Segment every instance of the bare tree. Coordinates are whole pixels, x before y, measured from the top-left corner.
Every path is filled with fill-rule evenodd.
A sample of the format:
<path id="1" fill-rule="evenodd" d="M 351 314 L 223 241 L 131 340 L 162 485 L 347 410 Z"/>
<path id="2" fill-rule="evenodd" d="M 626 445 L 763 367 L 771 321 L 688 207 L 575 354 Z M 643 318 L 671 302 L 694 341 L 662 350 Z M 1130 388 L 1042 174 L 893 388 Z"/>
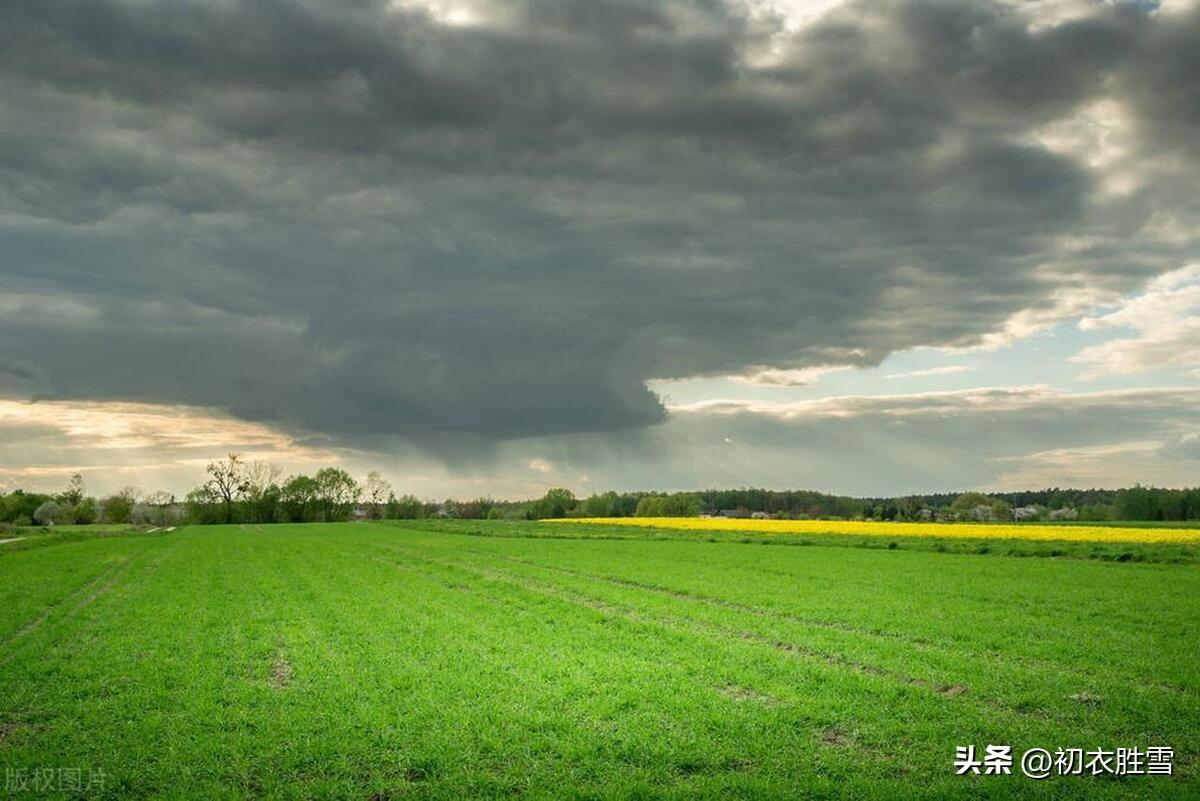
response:
<path id="1" fill-rule="evenodd" d="M 278 465 L 265 461 L 257 460 L 246 464 L 244 472 L 245 493 L 250 517 L 254 522 L 270 522 L 274 517 L 274 507 L 277 497 L 269 498 L 273 488 L 278 491 L 277 482 L 282 472 Z"/>
<path id="2" fill-rule="evenodd" d="M 372 519 L 380 519 L 383 505 L 392 493 L 392 488 L 389 482 L 381 476 L 378 471 L 372 471 L 368 474 L 364 488 L 365 498 L 370 507 Z"/>
<path id="3" fill-rule="evenodd" d="M 240 454 L 236 453 L 230 453 L 227 459 L 208 463 L 206 470 L 211 478 L 207 483 L 212 493 L 222 501 L 225 507 L 226 523 L 232 523 L 234 501 L 239 498 L 246 492 L 245 465 Z"/>
<path id="4" fill-rule="evenodd" d="M 175 496 L 164 490 L 158 490 L 148 494 L 142 501 L 149 506 L 160 507 L 169 506 L 175 502 Z"/>
<path id="5" fill-rule="evenodd" d="M 134 508 L 131 516 L 132 522 L 140 522 L 158 526 L 168 526 L 178 521 L 179 511 L 175 504 L 175 495 L 163 490 L 157 490 L 146 495 Z"/>
<path id="6" fill-rule="evenodd" d="M 244 482 L 246 486 L 246 494 L 253 500 L 258 500 L 276 483 L 282 473 L 280 466 L 266 461 L 256 460 L 245 465 L 244 474 Z"/>

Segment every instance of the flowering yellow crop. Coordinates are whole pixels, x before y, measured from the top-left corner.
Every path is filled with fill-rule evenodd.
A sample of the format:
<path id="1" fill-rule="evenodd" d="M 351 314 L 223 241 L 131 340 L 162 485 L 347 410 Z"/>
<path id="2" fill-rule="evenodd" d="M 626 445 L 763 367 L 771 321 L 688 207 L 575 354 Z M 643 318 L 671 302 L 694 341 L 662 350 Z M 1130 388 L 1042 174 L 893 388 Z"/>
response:
<path id="1" fill-rule="evenodd" d="M 934 537 L 1110 542 L 1160 543 L 1181 543 L 1200 542 L 1200 529 L 1176 529 L 1067 525 L 944 523 L 914 523 L 859 521 L 789 520 L 713 518 L 627 518 L 573 518 L 541 521 L 551 523 L 574 523 L 631 526 L 684 530 L 730 531 L 781 534 L 846 534 L 871 536 Z"/>

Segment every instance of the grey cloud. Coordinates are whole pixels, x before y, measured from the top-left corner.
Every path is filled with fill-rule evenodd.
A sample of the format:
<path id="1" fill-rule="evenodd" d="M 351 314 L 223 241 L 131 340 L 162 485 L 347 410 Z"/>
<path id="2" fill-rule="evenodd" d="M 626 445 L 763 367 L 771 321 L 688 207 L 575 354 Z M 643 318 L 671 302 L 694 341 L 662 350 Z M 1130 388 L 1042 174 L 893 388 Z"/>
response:
<path id="1" fill-rule="evenodd" d="M 37 376 L 38 397 L 131 399 L 211 405 L 380 447 L 395 436 L 445 451 L 523 436 L 632 429 L 665 420 L 665 411 L 643 382 L 652 377 L 739 373 L 761 365 L 796 369 L 840 360 L 869 366 L 898 348 L 975 342 L 1017 311 L 1043 306 L 1059 283 L 1044 268 L 1122 290 L 1174 266 L 1195 241 L 1153 235 L 1161 192 L 1183 194 L 1184 178 L 1116 201 L 1097 194 L 1098 175 L 1079 159 L 1031 142 L 1029 133 L 1111 92 L 1143 116 L 1146 152 L 1163 146 L 1155 120 L 1164 119 L 1178 141 L 1197 121 L 1175 106 L 1144 98 L 1148 91 L 1183 100 L 1200 24 L 1195 15 L 1150 15 L 1127 5 L 1099 6 L 1086 18 L 1035 31 L 1013 10 L 983 2 L 856 2 L 777 42 L 782 55 L 766 67 L 749 59 L 773 32 L 730 2 L 530 2 L 494 5 L 495 24 L 440 26 L 427 12 L 391 10 L 384 2 L 87 2 L 15 0 L 0 12 L 0 275 L 14 291 L 76 297 L 95 314 L 76 326 L 0 317 L 0 359 Z M 1064 237 L 1092 242 L 1086 254 L 1062 250 Z"/>
<path id="2" fill-rule="evenodd" d="M 781 406 L 740 402 L 677 408 L 665 425 L 617 442 L 590 437 L 537 440 L 503 446 L 501 473 L 520 476 L 523 461 L 537 455 L 558 466 L 558 473 L 542 480 L 563 483 L 581 490 L 654 488 L 680 490 L 716 486 L 812 487 L 842 493 L 873 495 L 996 487 L 1013 489 L 1058 484 L 1125 486 L 1138 481 L 1180 486 L 1194 483 L 1194 469 L 1188 461 L 1200 431 L 1200 389 L 1166 389 L 1069 394 L 1041 388 L 1008 388 L 886 396 L 838 397 Z M 1047 462 L 1057 465 L 1054 471 L 1041 470 Z M 1175 443 L 1169 452 L 1159 444 Z"/>

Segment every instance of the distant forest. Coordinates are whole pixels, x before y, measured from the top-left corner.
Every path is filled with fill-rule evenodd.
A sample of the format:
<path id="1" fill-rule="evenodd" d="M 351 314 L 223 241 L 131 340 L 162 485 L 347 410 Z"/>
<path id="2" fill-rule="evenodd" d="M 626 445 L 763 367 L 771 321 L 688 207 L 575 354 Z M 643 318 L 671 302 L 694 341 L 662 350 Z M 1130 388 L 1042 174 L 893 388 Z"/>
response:
<path id="1" fill-rule="evenodd" d="M 794 518 L 867 518 L 883 520 L 917 520 L 945 517 L 954 509 L 964 507 L 963 499 L 995 504 L 995 519 L 1011 517 L 1014 509 L 1029 509 L 1031 519 L 1065 519 L 1087 521 L 1180 521 L 1200 519 L 1200 488 L 1170 489 L 1137 486 L 1123 489 L 1073 489 L 1055 488 L 1017 492 L 977 493 L 951 493 L 865 498 L 827 494 L 809 490 L 713 489 L 670 495 L 651 493 L 609 493 L 582 499 L 576 508 L 585 516 L 631 516 L 639 513 L 638 507 L 648 498 L 670 499 L 683 495 L 695 497 L 698 507 L 694 513 L 747 512 Z"/>
<path id="2" fill-rule="evenodd" d="M 236 523 L 311 522 L 357 519 L 407 519 L 441 517 L 472 519 L 528 519 L 577 517 L 678 516 L 716 515 L 811 519 L 860 519 L 917 521 L 1200 521 L 1200 488 L 1170 489 L 1137 486 L 1121 489 L 1052 489 L 984 494 L 975 492 L 860 498 L 805 490 L 713 489 L 690 492 L 603 492 L 580 498 L 566 488 L 552 488 L 539 499 L 508 501 L 485 498 L 437 501 L 396 494 L 388 481 L 374 471 L 361 483 L 342 469 L 327 466 L 313 475 L 283 476 L 276 466 L 261 462 L 245 462 L 235 453 L 207 465 L 208 479 L 181 499 L 162 491 L 145 493 L 131 486 L 100 499 L 87 494 L 81 474 L 73 475 L 64 489 L 58 493 L 0 492 L 0 525 L 14 526 L 104 523 L 166 526 L 190 523 Z"/>

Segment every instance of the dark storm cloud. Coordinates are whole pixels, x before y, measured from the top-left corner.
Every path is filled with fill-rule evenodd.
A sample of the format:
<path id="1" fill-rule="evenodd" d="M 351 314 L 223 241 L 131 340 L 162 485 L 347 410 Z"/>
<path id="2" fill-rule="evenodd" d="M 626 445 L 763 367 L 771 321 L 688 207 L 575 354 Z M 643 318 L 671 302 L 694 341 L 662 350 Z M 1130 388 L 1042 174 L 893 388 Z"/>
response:
<path id="1" fill-rule="evenodd" d="M 563 0 L 483 6 L 478 25 L 444 26 L 429 12 L 377 3 L 10 0 L 0 11 L 0 264 L 7 300 L 0 311 L 0 391 L 37 397 L 130 399 L 210 405 L 365 442 L 392 435 L 421 440 L 456 434 L 483 439 L 638 427 L 666 415 L 645 379 L 836 363 L 873 364 L 897 348 L 976 342 L 1021 309 L 1047 309 L 1062 288 L 1129 288 L 1195 252 L 1195 238 L 1161 234 L 1160 207 L 1169 198 L 1177 224 L 1195 224 L 1195 174 L 1197 12 L 1149 14 L 1128 4 L 1098 5 L 1086 18 L 1035 28 L 1011 7 L 979 2 L 854 3 L 793 34 L 733 3 Z M 1077 153 L 1049 149 L 1035 133 L 1107 98 L 1134 116 L 1145 162 L 1170 153 L 1170 176 L 1115 199 L 1101 192 L 1102 175 Z"/>

